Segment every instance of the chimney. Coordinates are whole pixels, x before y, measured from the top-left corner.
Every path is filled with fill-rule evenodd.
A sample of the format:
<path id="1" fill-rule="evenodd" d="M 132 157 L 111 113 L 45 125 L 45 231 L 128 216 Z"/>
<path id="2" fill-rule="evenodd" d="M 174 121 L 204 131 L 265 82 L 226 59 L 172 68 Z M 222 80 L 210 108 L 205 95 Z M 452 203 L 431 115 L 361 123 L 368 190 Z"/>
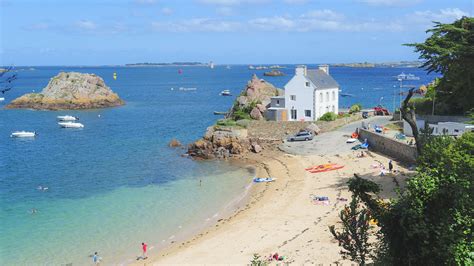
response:
<path id="1" fill-rule="evenodd" d="M 295 71 L 295 75 L 302 75 L 306 76 L 307 74 L 307 69 L 305 65 L 300 65 L 296 67 Z"/>
<path id="2" fill-rule="evenodd" d="M 319 70 L 321 70 L 325 72 L 325 73 L 329 75 L 329 65 L 325 64 L 324 65 L 320 65 L 318 66 Z"/>

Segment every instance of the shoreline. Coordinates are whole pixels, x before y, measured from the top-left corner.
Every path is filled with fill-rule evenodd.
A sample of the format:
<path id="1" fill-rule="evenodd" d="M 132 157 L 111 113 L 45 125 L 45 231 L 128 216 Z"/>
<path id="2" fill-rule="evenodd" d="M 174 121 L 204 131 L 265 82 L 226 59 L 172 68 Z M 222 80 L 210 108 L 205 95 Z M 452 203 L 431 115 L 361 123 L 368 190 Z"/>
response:
<path id="1" fill-rule="evenodd" d="M 162 250 L 151 252 L 148 260 L 138 261 L 132 265 L 191 264 L 221 263 L 226 264 L 249 264 L 255 252 L 263 257 L 275 252 L 288 258 L 285 262 L 307 263 L 314 262 L 327 264 L 336 262 L 343 263 L 352 263 L 341 258 L 339 246 L 327 229 L 329 225 L 338 224 L 338 213 L 348 202 L 335 200 L 341 198 L 350 200 L 350 193 L 347 189 L 346 182 L 355 172 L 378 183 L 385 189 L 384 197 L 390 198 L 397 195 L 393 190 L 398 182 L 403 185 L 408 170 L 400 165 L 395 166 L 402 172 L 397 175 L 392 175 L 381 177 L 371 167 L 374 161 L 388 161 L 387 157 L 372 152 L 365 158 L 356 158 L 352 151 L 334 155 L 292 155 L 276 149 L 266 150 L 258 154 L 249 153 L 244 157 L 233 159 L 248 165 L 254 163 L 258 177 L 272 176 L 277 178 L 276 182 L 252 185 L 246 202 L 232 213 L 217 221 L 186 240 L 175 243 Z M 306 166 L 333 162 L 345 165 L 344 169 L 316 174 L 310 174 L 303 170 Z M 310 200 L 310 195 L 330 196 L 331 201 L 329 206 L 314 205 Z"/>

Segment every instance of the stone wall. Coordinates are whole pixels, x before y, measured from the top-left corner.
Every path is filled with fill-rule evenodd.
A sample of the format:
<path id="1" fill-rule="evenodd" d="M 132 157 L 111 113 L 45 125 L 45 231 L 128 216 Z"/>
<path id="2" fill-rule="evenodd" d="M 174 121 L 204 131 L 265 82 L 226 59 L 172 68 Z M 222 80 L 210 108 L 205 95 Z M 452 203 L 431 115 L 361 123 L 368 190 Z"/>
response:
<path id="1" fill-rule="evenodd" d="M 393 139 L 384 136 L 380 134 L 362 129 L 359 129 L 359 139 L 362 141 L 367 138 L 369 145 L 369 149 L 392 157 L 404 162 L 411 163 L 415 163 L 417 156 L 416 146 L 411 146 Z"/>
<path id="2" fill-rule="evenodd" d="M 306 122 L 298 121 L 259 121 L 255 120 L 250 122 L 247 128 L 249 137 L 259 139 L 264 141 L 279 140 L 285 139 L 288 135 L 297 133 L 299 131 L 306 128 L 309 124 L 313 123 L 317 125 L 321 130 L 321 132 L 327 132 L 332 130 L 336 128 L 362 119 L 361 113 L 353 115 L 349 117 L 341 118 L 334 121 L 327 122 L 325 121 Z"/>

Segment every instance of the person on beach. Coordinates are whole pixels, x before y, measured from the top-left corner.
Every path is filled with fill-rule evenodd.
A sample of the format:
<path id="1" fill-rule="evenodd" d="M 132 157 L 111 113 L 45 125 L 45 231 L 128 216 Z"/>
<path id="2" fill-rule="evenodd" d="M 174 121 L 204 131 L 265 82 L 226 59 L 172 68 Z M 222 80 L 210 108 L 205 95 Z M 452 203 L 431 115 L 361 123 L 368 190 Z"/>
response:
<path id="1" fill-rule="evenodd" d="M 142 255 L 142 259 L 147 259 L 147 244 L 143 242 L 142 245 L 142 251 L 143 251 Z"/>
<path id="2" fill-rule="evenodd" d="M 391 173 L 393 169 L 393 167 L 392 160 L 389 160 L 389 165 L 388 163 L 389 167 L 389 172 Z"/>
<path id="3" fill-rule="evenodd" d="M 100 263 L 101 258 L 99 257 L 97 252 L 95 252 L 92 258 L 93 260 L 94 265 L 99 265 Z"/>

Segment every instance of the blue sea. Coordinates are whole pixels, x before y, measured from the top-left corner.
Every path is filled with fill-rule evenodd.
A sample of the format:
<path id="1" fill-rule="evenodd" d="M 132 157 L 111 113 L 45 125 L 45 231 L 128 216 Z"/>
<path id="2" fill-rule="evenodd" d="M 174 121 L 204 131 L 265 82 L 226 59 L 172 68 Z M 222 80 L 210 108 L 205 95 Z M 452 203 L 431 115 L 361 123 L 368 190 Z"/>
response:
<path id="1" fill-rule="evenodd" d="M 0 106 L 25 93 L 41 91 L 52 77 L 64 70 L 98 74 L 126 102 L 125 106 L 98 110 L 70 111 L 0 110 L 0 265 L 82 265 L 91 264 L 91 254 L 97 251 L 105 263 L 130 263 L 140 254 L 141 242 L 147 242 L 151 248 L 150 253 L 158 254 L 162 248 L 202 229 L 232 210 L 248 191 L 254 173 L 252 168 L 223 161 L 196 161 L 183 157 L 184 148 L 169 148 L 167 144 L 174 137 L 186 145 L 201 137 L 208 126 L 213 124 L 220 117 L 213 115 L 213 111 L 226 111 L 236 98 L 219 96 L 220 90 L 229 89 L 235 95 L 239 94 L 254 72 L 263 77 L 264 70 L 248 70 L 246 66 L 232 65 L 230 69 L 220 65 L 213 69 L 202 67 L 17 67 L 18 78 L 13 89 L 4 95 L 6 99 Z M 415 74 L 422 79 L 406 83 L 417 86 L 431 81 L 435 76 L 415 68 L 330 68 L 331 75 L 340 83 L 342 91 L 354 96 L 340 97 L 340 108 L 356 103 L 368 108 L 381 103 L 391 109 L 399 105 L 399 83 L 394 77 L 402 72 Z M 77 115 L 86 128 L 80 129 L 62 129 L 57 126 L 56 115 Z M 280 89 L 292 77 L 294 66 L 287 66 L 283 77 L 264 77 Z M 33 139 L 10 139 L 11 132 L 18 130 L 36 131 L 39 135 Z M 37 190 L 38 186 L 48 187 L 47 191 Z M 182 90 L 178 88 L 197 88 L 194 90 Z M 117 73 L 117 80 L 113 79 L 113 72 Z"/>

